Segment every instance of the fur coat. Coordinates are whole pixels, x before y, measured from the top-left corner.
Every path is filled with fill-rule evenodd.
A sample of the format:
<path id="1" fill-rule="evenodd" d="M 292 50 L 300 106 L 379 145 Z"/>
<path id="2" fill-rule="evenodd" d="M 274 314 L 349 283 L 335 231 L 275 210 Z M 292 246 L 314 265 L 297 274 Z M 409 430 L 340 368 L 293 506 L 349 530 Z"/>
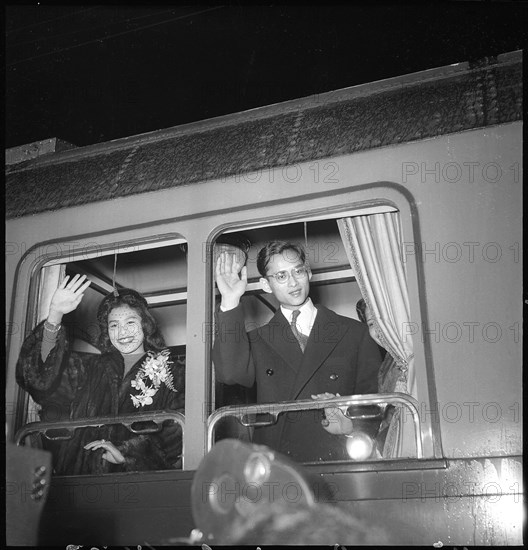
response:
<path id="1" fill-rule="evenodd" d="M 40 413 L 41 421 L 47 422 L 120 415 L 165 410 L 184 412 L 185 385 L 185 362 L 169 348 L 169 357 L 174 391 L 163 382 L 149 405 L 135 407 L 130 394 L 138 395 L 140 391 L 131 385 L 147 356 L 143 356 L 124 377 L 124 360 L 117 350 L 99 355 L 71 351 L 64 327 L 59 332 L 55 345 L 44 363 L 41 358 L 41 346 L 44 330 L 41 322 L 24 341 L 17 365 L 16 375 L 18 384 L 27 391 L 41 407 Z M 136 435 L 120 424 L 77 429 L 71 439 L 63 441 L 45 441 L 44 446 L 53 453 L 55 475 L 100 474 L 110 472 L 164 469 L 181 467 L 182 441 L 181 429 L 177 423 L 165 423 L 161 431 L 152 434 Z M 125 464 L 115 465 L 102 458 L 103 450 L 88 451 L 83 448 L 87 443 L 100 439 L 105 439 L 112 442 L 125 457 Z"/>

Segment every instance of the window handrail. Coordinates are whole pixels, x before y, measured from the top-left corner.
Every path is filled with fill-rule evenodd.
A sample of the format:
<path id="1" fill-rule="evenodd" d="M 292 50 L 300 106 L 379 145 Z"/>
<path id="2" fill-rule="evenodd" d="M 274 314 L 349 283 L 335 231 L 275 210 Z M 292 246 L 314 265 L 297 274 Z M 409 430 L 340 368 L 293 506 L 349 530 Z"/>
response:
<path id="1" fill-rule="evenodd" d="M 411 412 L 412 420 L 414 424 L 415 439 L 417 458 L 423 458 L 423 451 L 420 426 L 419 407 L 418 401 L 408 394 L 398 392 L 391 393 L 342 396 L 321 400 L 306 399 L 293 401 L 285 401 L 273 403 L 245 405 L 232 405 L 219 408 L 210 415 L 207 421 L 207 452 L 212 448 L 214 431 L 218 422 L 226 416 L 236 417 L 243 426 L 258 426 L 271 425 L 275 423 L 280 413 L 295 410 L 314 410 L 332 407 L 339 407 L 346 410 L 350 405 L 366 405 L 399 404 L 406 406 Z M 269 414 L 273 420 L 265 421 L 259 421 L 252 423 L 242 422 L 243 417 L 253 413 Z"/>
<path id="2" fill-rule="evenodd" d="M 71 438 L 75 429 L 89 427 L 100 427 L 105 425 L 120 424 L 128 428 L 131 432 L 136 434 L 155 433 L 161 431 L 161 423 L 166 420 L 173 420 L 179 424 L 184 431 L 185 424 L 185 418 L 184 414 L 174 411 L 154 411 L 148 412 L 109 416 L 51 422 L 32 422 L 25 425 L 20 428 L 15 435 L 15 444 L 19 446 L 24 438 L 33 433 L 42 433 L 48 440 L 62 440 Z M 155 422 L 156 428 L 137 429 L 132 426 L 136 423 L 146 421 Z M 68 436 L 59 436 L 51 437 L 47 435 L 47 430 L 57 430 L 62 429 L 72 434 Z"/>

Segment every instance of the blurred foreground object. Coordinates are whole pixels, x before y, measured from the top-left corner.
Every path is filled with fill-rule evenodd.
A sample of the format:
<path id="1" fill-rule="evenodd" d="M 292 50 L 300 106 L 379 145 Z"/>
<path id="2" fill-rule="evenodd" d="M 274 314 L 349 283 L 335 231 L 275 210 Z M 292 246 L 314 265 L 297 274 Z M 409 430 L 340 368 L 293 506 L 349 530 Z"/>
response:
<path id="1" fill-rule="evenodd" d="M 38 542 L 39 522 L 49 489 L 51 470 L 51 454 L 46 451 L 24 447 L 19 447 L 10 443 L 6 443 L 6 540 L 7 546 L 36 546 Z"/>
<path id="2" fill-rule="evenodd" d="M 268 447 L 245 443 L 232 439 L 226 439 L 217 443 L 201 463 L 194 478 L 191 491 L 193 517 L 201 538 L 194 542 L 211 543 L 224 545 L 242 544 L 389 544 L 388 538 L 383 531 L 352 517 L 336 506 L 318 503 L 314 495 L 314 483 L 323 483 L 319 480 L 311 482 L 307 473 L 298 465 Z M 325 488 L 315 487 L 319 500 Z"/>

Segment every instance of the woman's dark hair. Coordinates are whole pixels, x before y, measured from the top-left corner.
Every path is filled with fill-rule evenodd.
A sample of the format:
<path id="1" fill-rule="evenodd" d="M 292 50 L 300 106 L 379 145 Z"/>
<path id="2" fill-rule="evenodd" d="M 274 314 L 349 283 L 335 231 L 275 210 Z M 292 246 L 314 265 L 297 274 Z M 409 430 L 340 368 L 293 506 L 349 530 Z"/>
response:
<path id="1" fill-rule="evenodd" d="M 145 351 L 159 351 L 165 347 L 165 342 L 156 322 L 149 310 L 147 302 L 143 296 L 135 290 L 129 289 L 119 289 L 116 296 L 113 291 L 103 299 L 99 306 L 97 314 L 97 319 L 99 330 L 99 347 L 102 352 L 107 352 L 115 349 L 110 340 L 108 330 L 108 317 L 111 311 L 116 308 L 125 305 L 136 311 L 140 315 L 144 339 L 143 343 Z"/>
<path id="2" fill-rule="evenodd" d="M 301 263 L 306 264 L 306 255 L 303 247 L 294 243 L 282 241 L 269 241 L 259 252 L 257 258 L 257 269 L 262 277 L 266 277 L 267 273 L 267 267 L 271 260 L 272 256 L 286 252 L 290 252 L 287 255 L 288 258 L 293 260 L 298 258 Z"/>
<path id="3" fill-rule="evenodd" d="M 356 309 L 358 316 L 359 320 L 364 323 L 367 323 L 366 312 L 366 304 L 363 298 L 358 301 L 356 305 Z"/>

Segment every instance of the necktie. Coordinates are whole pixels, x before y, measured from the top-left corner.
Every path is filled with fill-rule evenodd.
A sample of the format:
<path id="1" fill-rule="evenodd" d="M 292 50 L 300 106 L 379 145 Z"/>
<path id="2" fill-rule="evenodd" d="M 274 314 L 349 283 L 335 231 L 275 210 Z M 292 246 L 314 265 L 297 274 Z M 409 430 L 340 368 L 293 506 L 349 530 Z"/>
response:
<path id="1" fill-rule="evenodd" d="M 297 327 L 296 322 L 298 317 L 300 313 L 300 310 L 295 310 L 292 312 L 291 329 L 297 340 L 302 351 L 304 352 L 308 339 L 308 337 L 300 332 Z"/>

